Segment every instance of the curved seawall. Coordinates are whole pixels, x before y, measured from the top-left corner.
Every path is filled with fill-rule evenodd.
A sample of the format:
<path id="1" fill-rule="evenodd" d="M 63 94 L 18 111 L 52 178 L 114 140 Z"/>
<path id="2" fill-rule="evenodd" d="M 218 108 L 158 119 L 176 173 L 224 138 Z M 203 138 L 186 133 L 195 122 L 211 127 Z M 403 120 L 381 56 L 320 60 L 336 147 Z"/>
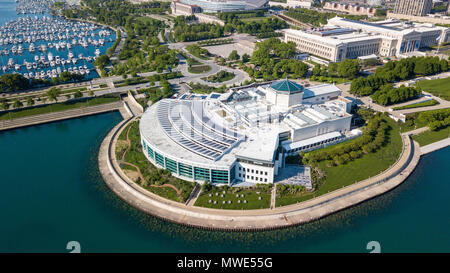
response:
<path id="1" fill-rule="evenodd" d="M 307 201 L 297 204 L 270 209 L 246 210 L 222 210 L 190 206 L 166 199 L 147 191 L 129 179 L 122 171 L 115 157 L 115 143 L 120 133 L 133 119 L 126 119 L 112 129 L 102 143 L 99 154 L 99 163 L 100 171 L 107 185 L 121 198 L 131 205 L 147 213 L 169 221 L 185 225 L 208 229 L 244 231 L 276 229 L 306 223 L 340 211 L 382 194 L 393 189 L 402 183 L 415 168 L 420 158 L 421 153 L 418 144 L 412 141 L 408 135 L 402 135 L 403 151 L 397 162 L 387 170 L 376 176 L 346 187 Z"/>

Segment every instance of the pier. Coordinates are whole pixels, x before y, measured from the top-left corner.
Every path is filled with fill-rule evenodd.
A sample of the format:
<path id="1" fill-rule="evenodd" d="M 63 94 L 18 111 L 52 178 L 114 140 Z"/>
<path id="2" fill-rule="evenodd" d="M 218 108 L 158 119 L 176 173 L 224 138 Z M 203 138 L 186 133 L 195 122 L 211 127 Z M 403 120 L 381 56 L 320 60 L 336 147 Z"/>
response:
<path id="1" fill-rule="evenodd" d="M 120 102 L 116 102 L 93 106 L 84 107 L 75 109 L 50 113 L 8 120 L 0 121 L 0 131 L 13 129 L 23 127 L 35 125 L 68 119 L 85 116 L 97 114 L 107 112 L 120 110 L 122 116 L 126 117 L 129 115 L 124 108 L 127 107 L 124 102 L 118 101 Z"/>

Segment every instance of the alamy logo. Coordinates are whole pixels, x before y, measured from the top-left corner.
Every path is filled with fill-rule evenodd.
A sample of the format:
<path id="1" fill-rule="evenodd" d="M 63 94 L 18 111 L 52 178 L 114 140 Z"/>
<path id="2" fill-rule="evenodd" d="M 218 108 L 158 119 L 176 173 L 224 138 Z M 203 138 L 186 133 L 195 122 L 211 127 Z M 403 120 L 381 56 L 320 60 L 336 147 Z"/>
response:
<path id="1" fill-rule="evenodd" d="M 379 242 L 377 241 L 370 241 L 369 243 L 368 241 L 366 248 L 368 250 L 372 250 L 368 253 L 381 253 L 381 246 Z"/>
<path id="2" fill-rule="evenodd" d="M 67 243 L 66 248 L 68 250 L 72 250 L 68 253 L 81 253 L 81 246 L 79 242 L 77 241 L 71 241 Z"/>

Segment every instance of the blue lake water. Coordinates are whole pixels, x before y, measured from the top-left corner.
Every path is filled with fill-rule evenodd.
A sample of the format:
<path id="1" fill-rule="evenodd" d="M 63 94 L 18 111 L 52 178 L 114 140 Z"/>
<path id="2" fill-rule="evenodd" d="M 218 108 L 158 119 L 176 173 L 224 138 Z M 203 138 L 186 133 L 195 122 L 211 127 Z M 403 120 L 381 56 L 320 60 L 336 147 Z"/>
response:
<path id="1" fill-rule="evenodd" d="M 40 57 L 41 55 L 47 59 L 50 52 L 52 53 L 54 57 L 58 56 L 61 58 L 68 59 L 69 51 L 67 48 L 57 50 L 55 47 L 51 48 L 47 47 L 46 52 L 41 52 L 36 48 L 42 44 L 47 45 L 49 42 L 41 40 L 34 43 L 36 50 L 35 52 L 30 52 L 28 51 L 30 43 L 25 42 L 21 44 L 24 50 L 22 54 L 14 54 L 11 52 L 12 44 L 6 45 L 0 45 L 0 53 L 8 48 L 9 54 L 5 55 L 4 52 L 0 55 L 0 75 L 16 72 L 22 74 L 31 72 L 42 71 L 46 72 L 57 68 L 59 66 L 61 70 L 78 67 L 86 65 L 92 72 L 84 78 L 91 79 L 99 76 L 95 70 L 93 70 L 93 63 L 84 60 L 80 60 L 75 64 L 55 65 L 57 66 L 27 70 L 24 61 L 30 62 L 35 62 L 34 56 L 36 55 Z M 104 37 L 105 43 L 102 45 L 95 46 L 90 43 L 87 47 L 83 47 L 79 44 L 72 47 L 71 51 L 76 59 L 81 53 L 84 57 L 91 56 L 95 56 L 95 50 L 99 49 L 101 55 L 105 54 L 107 49 L 112 46 L 116 38 L 116 33 L 110 29 L 112 35 Z M 4 0 L 0 2 L 0 11 L 2 15 L 0 18 L 0 26 L 2 26 L 6 23 L 19 18 L 28 17 L 33 18 L 37 17 L 42 19 L 43 15 L 17 15 L 15 9 L 16 4 L 14 0 Z M 14 63 L 23 66 L 18 70 L 12 69 L 4 71 L 1 68 L 8 64 L 9 59 L 13 59 Z M 91 38 L 97 40 L 100 38 L 98 34 L 101 29 L 94 31 L 95 37 Z M 65 40 L 59 40 L 71 43 L 73 39 L 69 39 Z M 68 34 L 73 34 L 72 29 Z M 52 17 L 47 14 L 44 15 Z M 60 18 L 60 20 L 67 21 Z M 50 43 L 57 43 L 54 41 Z"/>
<path id="2" fill-rule="evenodd" d="M 115 112 L 3 132 L 0 132 L 0 187 L 0 252 L 68 252 L 65 248 L 68 241 L 80 241 L 82 252 L 303 252 L 368 252 L 365 245 L 370 241 L 380 241 L 382 252 L 450 252 L 450 179 L 450 147 L 437 151 L 422 158 L 417 168 L 404 184 L 393 191 L 375 199 L 310 224 L 276 231 L 243 233 L 205 231 L 169 223 L 147 215 L 131 207 L 114 195 L 104 183 L 99 173 L 97 165 L 98 148 L 103 138 L 111 128 L 121 120 L 120 114 Z"/>

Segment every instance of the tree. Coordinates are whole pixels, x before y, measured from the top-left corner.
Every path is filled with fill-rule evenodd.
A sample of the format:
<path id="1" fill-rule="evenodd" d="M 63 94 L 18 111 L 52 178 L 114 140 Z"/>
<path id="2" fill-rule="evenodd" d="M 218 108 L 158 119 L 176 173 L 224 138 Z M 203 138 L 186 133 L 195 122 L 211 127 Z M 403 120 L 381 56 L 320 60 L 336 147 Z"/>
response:
<path id="1" fill-rule="evenodd" d="M 151 41 L 151 45 L 154 46 L 158 46 L 160 41 L 159 40 L 156 36 L 154 36 Z"/>
<path id="2" fill-rule="evenodd" d="M 14 91 L 23 90 L 27 89 L 31 87 L 30 82 L 27 78 L 24 77 L 20 74 L 6 74 L 1 76 L 0 77 L 0 85 L 1 89 L 0 91 Z"/>
<path id="3" fill-rule="evenodd" d="M 94 63 L 97 66 L 101 69 L 103 69 L 106 65 L 107 64 L 111 61 L 110 60 L 109 56 L 105 54 L 106 55 L 102 55 L 97 58 L 96 59 Z"/>
<path id="4" fill-rule="evenodd" d="M 47 96 L 50 101 L 54 101 L 56 102 L 58 101 L 58 97 L 61 93 L 61 90 L 58 88 L 54 87 L 50 89 L 46 92 Z"/>
<path id="5" fill-rule="evenodd" d="M 245 52 L 242 56 L 242 62 L 245 63 L 249 61 L 250 59 L 250 55 L 246 53 Z"/>
<path id="6" fill-rule="evenodd" d="M 233 50 L 229 55 L 228 59 L 233 61 L 235 60 L 239 60 L 240 58 L 240 57 L 237 52 L 237 50 Z"/>
<path id="7" fill-rule="evenodd" d="M 1 108 L 4 110 L 8 110 L 10 106 L 10 105 L 7 101 L 3 101 L 1 104 Z"/>
<path id="8" fill-rule="evenodd" d="M 377 8 L 375 14 L 376 16 L 380 17 L 385 16 L 387 15 L 387 11 L 385 9 Z"/>
<path id="9" fill-rule="evenodd" d="M 13 106 L 13 107 L 17 109 L 18 108 L 22 107 L 23 105 L 23 104 L 20 100 L 16 99 L 15 101 L 14 99 Z"/>
<path id="10" fill-rule="evenodd" d="M 340 77 L 348 78 L 351 79 L 355 78 L 358 74 L 361 68 L 358 60 L 347 59 L 337 64 L 337 72 Z"/>
<path id="11" fill-rule="evenodd" d="M 30 106 L 34 105 L 34 101 L 32 97 L 28 97 L 26 102 L 28 107 L 29 106 Z"/>
<path id="12" fill-rule="evenodd" d="M 74 94 L 74 98 L 79 98 L 83 97 L 83 95 L 80 90 L 77 90 Z"/>

